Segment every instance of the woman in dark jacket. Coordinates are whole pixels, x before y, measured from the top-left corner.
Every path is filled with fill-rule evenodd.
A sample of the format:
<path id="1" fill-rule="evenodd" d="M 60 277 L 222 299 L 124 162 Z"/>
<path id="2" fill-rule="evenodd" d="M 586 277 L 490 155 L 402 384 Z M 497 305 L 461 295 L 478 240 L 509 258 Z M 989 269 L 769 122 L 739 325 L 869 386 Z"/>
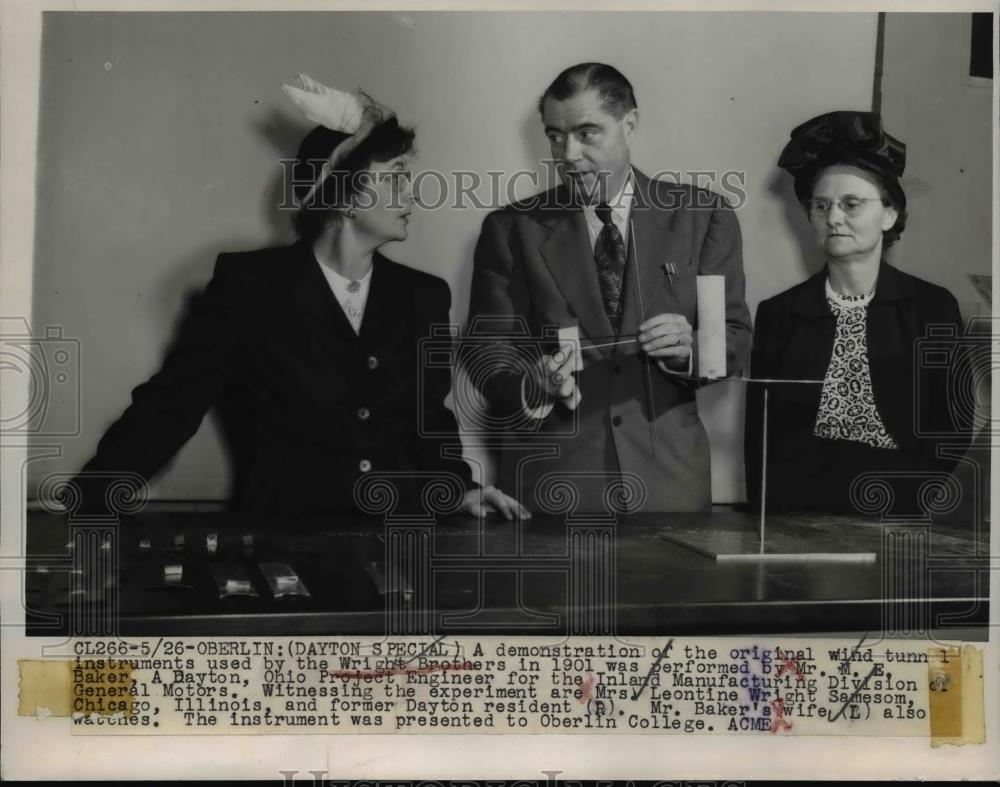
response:
<path id="1" fill-rule="evenodd" d="M 301 144 L 293 176 L 299 208 L 294 221 L 299 240 L 293 245 L 219 256 L 212 279 L 183 325 L 159 373 L 134 390 L 132 404 L 106 432 L 93 458 L 75 480 L 77 499 L 67 498 L 68 506 L 90 511 L 113 507 L 115 481 L 126 476 L 139 486 L 157 473 L 196 431 L 208 409 L 234 385 L 247 415 L 242 429 L 248 470 L 234 497 L 235 508 L 260 514 L 370 512 L 393 498 L 403 510 L 438 508 L 482 516 L 488 503 L 508 518 L 529 515 L 517 502 L 493 487 L 479 488 L 463 458 L 455 416 L 444 404 L 452 383 L 450 363 L 428 363 L 428 341 L 436 326 L 449 324 L 450 290 L 442 279 L 391 261 L 380 252 L 385 244 L 406 239 L 413 198 L 408 175 L 414 132 L 399 125 L 393 113 L 362 94 L 341 93 L 302 76 L 300 86 L 284 90 L 316 125 Z M 450 359 L 450 343 L 446 334 L 429 348 Z"/>
<path id="2" fill-rule="evenodd" d="M 960 389 L 969 383 L 967 360 L 961 349 L 961 318 L 956 300 L 947 290 L 897 269 L 884 260 L 884 251 L 900 237 L 906 222 L 906 197 L 898 180 L 905 166 L 905 145 L 883 131 L 879 115 L 850 111 L 826 113 L 795 128 L 778 164 L 793 176 L 795 190 L 826 259 L 824 271 L 758 305 L 751 362 L 754 379 L 816 381 L 812 383 L 752 383 L 748 388 L 746 441 L 747 487 L 751 504 L 760 505 L 764 394 L 768 395 L 766 504 L 769 510 L 917 514 L 940 502 L 940 495 L 955 492 L 949 473 L 968 444 L 970 395 Z"/>

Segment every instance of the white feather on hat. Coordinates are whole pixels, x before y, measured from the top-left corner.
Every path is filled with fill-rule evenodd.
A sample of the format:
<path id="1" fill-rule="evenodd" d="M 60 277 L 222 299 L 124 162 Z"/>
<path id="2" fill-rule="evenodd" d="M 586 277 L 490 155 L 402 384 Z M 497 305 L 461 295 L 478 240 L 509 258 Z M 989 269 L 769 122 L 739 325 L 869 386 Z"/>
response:
<path id="1" fill-rule="evenodd" d="M 339 161 L 343 159 L 361 143 L 376 126 L 394 116 L 393 111 L 375 101 L 361 90 L 349 93 L 331 88 L 304 74 L 298 74 L 299 87 L 285 84 L 281 86 L 282 90 L 308 119 L 331 130 L 349 134 L 330 154 L 328 161 L 324 163 L 319 177 L 301 202 L 308 203 Z"/>
<path id="2" fill-rule="evenodd" d="M 341 91 L 328 87 L 301 73 L 298 77 L 300 87 L 285 84 L 280 88 L 293 102 L 308 119 L 329 129 L 354 135 L 363 123 L 364 107 L 358 95 Z"/>

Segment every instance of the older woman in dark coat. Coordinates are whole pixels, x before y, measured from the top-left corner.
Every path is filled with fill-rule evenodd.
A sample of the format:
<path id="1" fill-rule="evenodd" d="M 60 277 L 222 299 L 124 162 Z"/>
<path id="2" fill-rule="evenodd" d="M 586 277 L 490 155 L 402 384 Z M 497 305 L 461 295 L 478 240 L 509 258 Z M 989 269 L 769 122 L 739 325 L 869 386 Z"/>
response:
<path id="1" fill-rule="evenodd" d="M 761 303 L 756 314 L 751 373 L 755 379 L 812 380 L 814 384 L 751 384 L 748 391 L 746 445 L 748 497 L 759 505 L 761 488 L 764 390 L 768 391 L 768 456 L 766 500 L 769 509 L 911 514 L 926 510 L 930 497 L 948 488 L 948 475 L 967 444 L 969 395 L 961 390 L 969 381 L 967 362 L 954 338 L 962 336 L 958 303 L 947 290 L 898 269 L 884 260 L 884 251 L 899 238 L 906 223 L 906 196 L 898 182 L 905 165 L 905 145 L 884 131 L 878 114 L 846 111 L 824 114 L 794 129 L 778 163 L 793 176 L 795 190 L 826 260 L 826 268 L 807 280 Z"/>

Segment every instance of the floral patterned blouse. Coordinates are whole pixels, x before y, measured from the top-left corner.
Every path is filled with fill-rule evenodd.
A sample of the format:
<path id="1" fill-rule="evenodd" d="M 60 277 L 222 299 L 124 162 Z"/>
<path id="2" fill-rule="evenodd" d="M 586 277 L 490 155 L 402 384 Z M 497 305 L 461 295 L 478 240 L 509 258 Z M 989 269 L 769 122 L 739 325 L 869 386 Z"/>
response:
<path id="1" fill-rule="evenodd" d="M 836 319 L 836 330 L 831 359 L 824 380 L 814 431 L 814 435 L 822 438 L 858 441 L 877 448 L 898 449 L 898 445 L 886 429 L 876 407 L 871 380 L 866 329 L 867 308 L 874 295 L 874 290 L 860 296 L 846 296 L 834 291 L 827 279 L 826 286 L 827 301 Z"/>

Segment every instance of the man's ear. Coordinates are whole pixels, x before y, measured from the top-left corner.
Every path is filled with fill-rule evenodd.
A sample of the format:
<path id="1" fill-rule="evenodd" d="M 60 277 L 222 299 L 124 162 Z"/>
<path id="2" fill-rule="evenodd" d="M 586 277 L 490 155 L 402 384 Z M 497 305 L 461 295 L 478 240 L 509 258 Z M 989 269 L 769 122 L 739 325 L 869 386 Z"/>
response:
<path id="1" fill-rule="evenodd" d="M 621 120 L 626 140 L 630 144 L 638 128 L 639 116 L 637 108 L 633 108 L 624 115 Z"/>

